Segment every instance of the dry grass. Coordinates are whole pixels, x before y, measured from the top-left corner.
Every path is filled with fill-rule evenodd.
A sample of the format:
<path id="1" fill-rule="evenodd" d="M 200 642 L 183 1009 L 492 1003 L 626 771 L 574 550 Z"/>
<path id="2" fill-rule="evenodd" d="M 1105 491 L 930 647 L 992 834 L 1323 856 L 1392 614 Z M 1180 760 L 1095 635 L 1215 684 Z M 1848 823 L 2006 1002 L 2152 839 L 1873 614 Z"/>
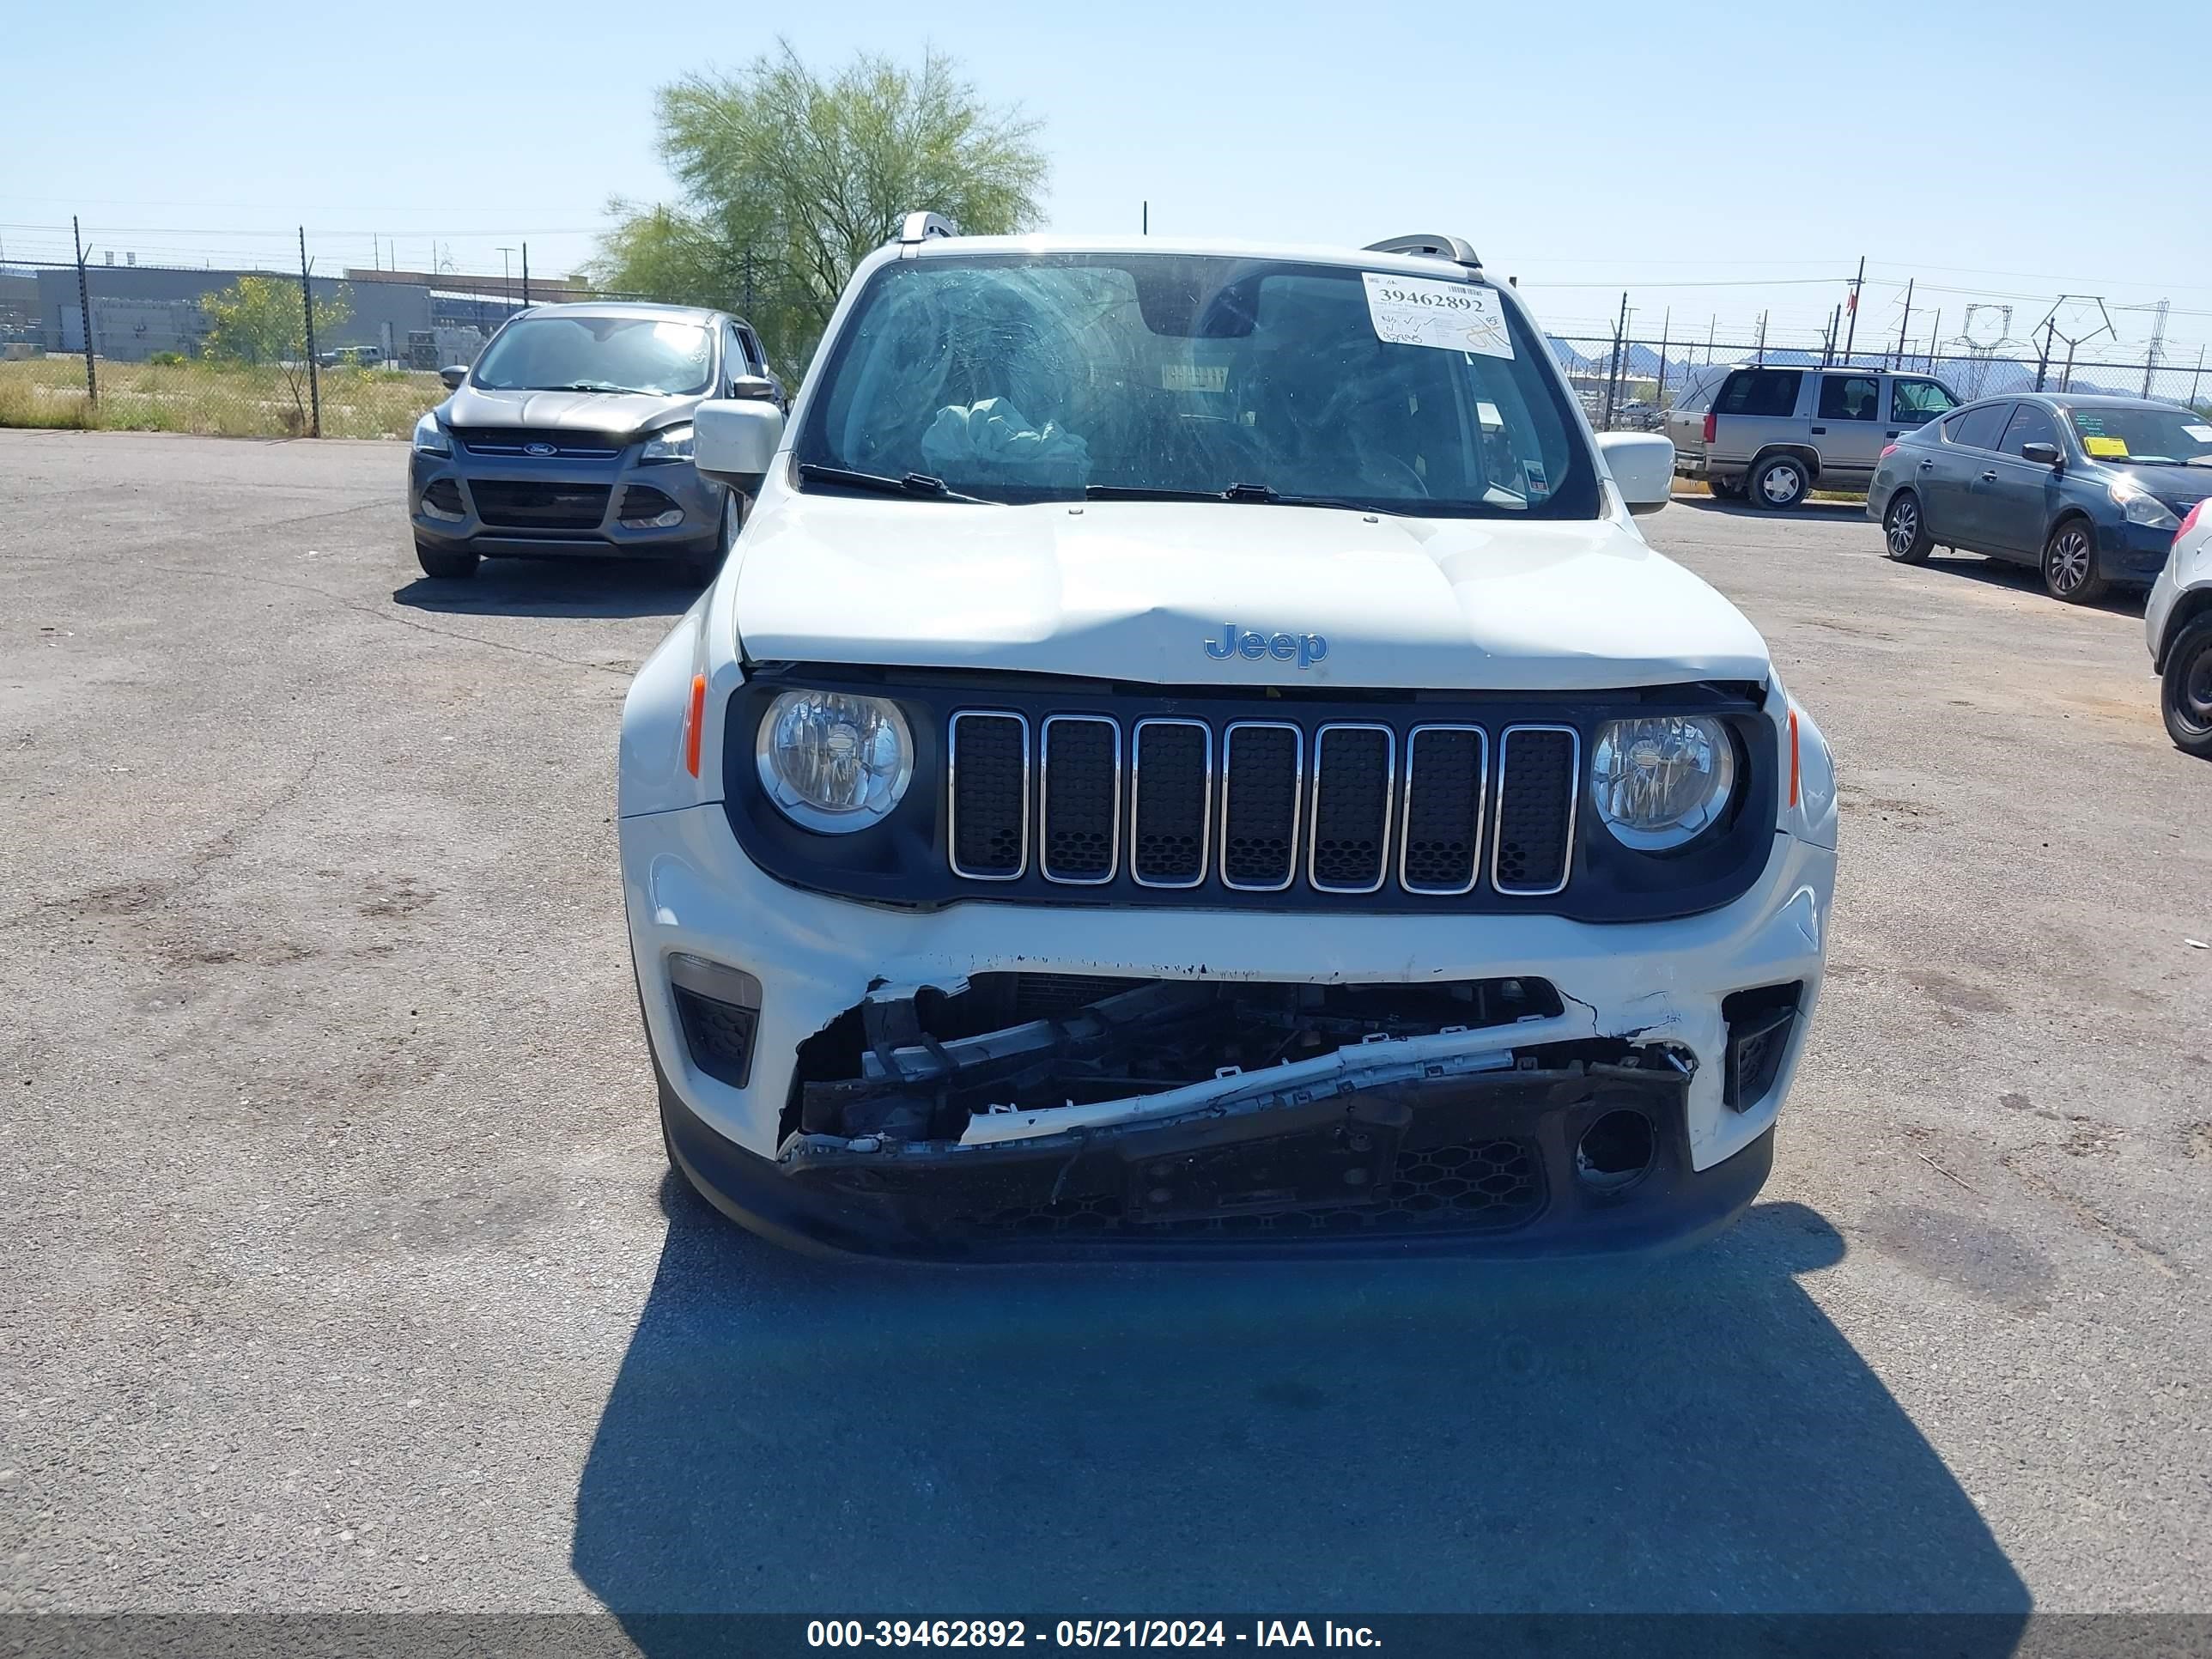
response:
<path id="1" fill-rule="evenodd" d="M 194 361 L 174 364 L 97 362 L 100 397 L 96 406 L 87 400 L 82 357 L 53 356 L 0 363 L 0 427 L 165 431 L 240 437 L 294 437 L 307 429 L 301 408 L 308 400 L 303 378 L 296 398 L 285 371 L 274 368 Z M 435 373 L 342 367 L 320 372 L 322 433 L 328 437 L 406 438 L 418 417 L 447 394 Z"/>

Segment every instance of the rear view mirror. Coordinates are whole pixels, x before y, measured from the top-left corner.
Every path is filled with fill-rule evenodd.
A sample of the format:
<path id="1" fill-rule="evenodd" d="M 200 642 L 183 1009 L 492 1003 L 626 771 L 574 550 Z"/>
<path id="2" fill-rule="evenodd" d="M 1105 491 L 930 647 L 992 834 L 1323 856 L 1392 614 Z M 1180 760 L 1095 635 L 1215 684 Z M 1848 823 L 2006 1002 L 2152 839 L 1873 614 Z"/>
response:
<path id="1" fill-rule="evenodd" d="M 1640 432 L 1608 432 L 1597 434 L 1600 449 L 1619 491 L 1632 514 L 1641 515 L 1655 513 L 1666 506 L 1671 498 L 1674 451 L 1671 441 L 1661 434 Z"/>
<path id="2" fill-rule="evenodd" d="M 2030 441 L 2023 445 L 2021 453 L 2023 459 L 2034 464 L 2054 467 L 2060 465 L 2063 457 L 2057 447 L 2051 443 Z"/>
<path id="3" fill-rule="evenodd" d="M 774 402 L 750 398 L 710 400 L 699 404 L 694 413 L 696 469 L 703 476 L 736 488 L 748 495 L 756 493 L 761 477 L 769 471 L 780 444 L 784 425 L 783 413 Z"/>
<path id="4" fill-rule="evenodd" d="M 447 389 L 458 389 L 468 373 L 468 366 L 457 364 L 445 367 L 439 370 L 440 378 Z"/>

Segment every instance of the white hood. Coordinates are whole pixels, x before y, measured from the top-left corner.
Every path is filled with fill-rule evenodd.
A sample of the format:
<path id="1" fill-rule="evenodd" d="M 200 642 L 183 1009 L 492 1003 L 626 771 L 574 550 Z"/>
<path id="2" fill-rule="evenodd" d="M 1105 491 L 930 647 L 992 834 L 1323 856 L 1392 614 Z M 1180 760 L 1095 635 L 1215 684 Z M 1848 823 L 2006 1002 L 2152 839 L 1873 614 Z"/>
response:
<path id="1" fill-rule="evenodd" d="M 738 546 L 734 612 L 744 659 L 1002 670 L 1170 684 L 1571 690 L 1711 679 L 1763 683 L 1769 660 L 1759 634 L 1724 598 L 1617 522 L 1421 520 L 1261 504 L 1117 502 L 991 507 L 793 492 L 772 482 Z M 1312 663 L 1207 652 L 1225 631 L 1323 638 Z"/>

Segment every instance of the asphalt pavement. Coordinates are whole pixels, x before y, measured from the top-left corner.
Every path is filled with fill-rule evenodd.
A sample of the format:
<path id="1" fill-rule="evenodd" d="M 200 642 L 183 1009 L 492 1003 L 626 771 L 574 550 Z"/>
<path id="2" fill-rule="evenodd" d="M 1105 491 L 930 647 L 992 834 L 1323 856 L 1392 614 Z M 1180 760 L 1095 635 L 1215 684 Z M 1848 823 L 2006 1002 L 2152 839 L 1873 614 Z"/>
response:
<path id="1" fill-rule="evenodd" d="M 734 1608 L 854 1614 L 1517 1610 L 2208 1610 L 2212 1593 L 2212 768 L 2175 753 L 2160 726 L 2136 600 L 2069 610 L 2018 573 L 1966 556 L 1898 568 L 1855 508 L 1777 516 L 1688 500 L 1646 521 L 1650 538 L 1740 603 L 1838 751 L 1844 836 L 1827 989 L 1760 1204 L 1718 1243 L 1664 1261 L 1538 1272 L 1391 1264 L 938 1273 L 822 1265 L 737 1233 L 668 1182 L 631 994 L 611 826 L 617 719 L 629 677 L 693 594 L 653 566 L 495 564 L 472 586 L 418 580 L 402 513 L 399 446 L 0 432 L 0 1610 L 614 1610 L 651 1652 L 653 1612 Z"/>

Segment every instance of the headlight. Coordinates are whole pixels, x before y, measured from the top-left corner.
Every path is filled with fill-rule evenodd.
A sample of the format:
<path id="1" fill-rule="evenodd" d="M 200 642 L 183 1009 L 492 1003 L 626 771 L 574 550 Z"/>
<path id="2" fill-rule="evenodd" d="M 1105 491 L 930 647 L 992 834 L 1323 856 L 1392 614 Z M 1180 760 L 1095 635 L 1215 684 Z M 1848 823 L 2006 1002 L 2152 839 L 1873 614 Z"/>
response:
<path id="1" fill-rule="evenodd" d="M 694 457 L 694 427 L 689 422 L 662 428 L 648 440 L 641 454 L 641 463 L 690 461 Z"/>
<path id="2" fill-rule="evenodd" d="M 450 440 L 438 422 L 434 412 L 426 412 L 417 422 L 413 432 L 412 448 L 416 453 L 437 456 L 447 456 L 451 454 Z"/>
<path id="3" fill-rule="evenodd" d="M 1592 753 L 1592 787 L 1597 814 L 1614 839 L 1638 851 L 1666 850 L 1687 844 L 1717 820 L 1729 802 L 1735 782 L 1735 750 L 1727 731 L 1717 722 L 1708 718 L 1670 716 L 1609 722 L 1601 729 Z"/>
<path id="4" fill-rule="evenodd" d="M 908 729 L 897 707 L 884 699 L 809 690 L 782 693 L 771 702 L 758 727 L 756 759 L 763 786 L 782 813 L 804 828 L 828 833 L 854 832 L 880 822 L 900 801 L 911 779 L 914 751 Z"/>
<path id="5" fill-rule="evenodd" d="M 2179 520 L 2174 514 L 2155 497 L 2135 486 L 2116 483 L 2112 489 L 2112 498 L 2122 505 L 2124 517 L 2129 522 L 2156 529 L 2172 529 L 2178 527 Z"/>

